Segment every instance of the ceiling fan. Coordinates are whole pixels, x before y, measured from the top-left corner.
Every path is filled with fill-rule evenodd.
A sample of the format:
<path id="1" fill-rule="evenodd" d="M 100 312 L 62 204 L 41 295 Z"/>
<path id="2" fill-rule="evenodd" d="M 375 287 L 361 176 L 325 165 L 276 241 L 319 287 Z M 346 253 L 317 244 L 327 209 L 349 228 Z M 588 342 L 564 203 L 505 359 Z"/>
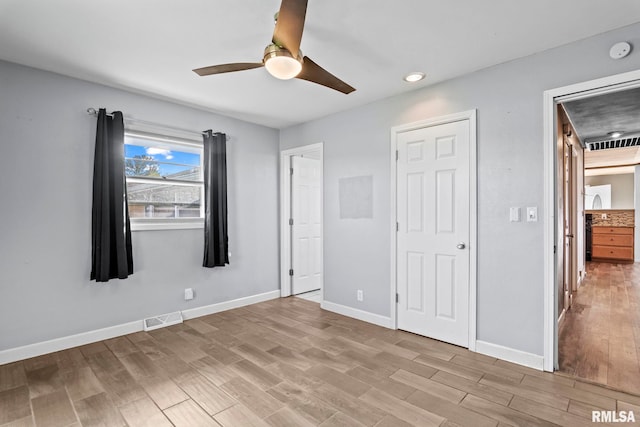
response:
<path id="1" fill-rule="evenodd" d="M 277 78 L 285 80 L 295 78 L 301 79 L 322 85 L 346 94 L 356 91 L 353 87 L 328 72 L 302 53 L 299 49 L 303 31 L 308 0 L 282 0 L 280 9 L 276 16 L 276 22 L 271 44 L 265 48 L 262 62 L 252 63 L 234 63 L 217 65 L 195 69 L 194 72 L 201 76 L 246 70 L 264 66 L 270 74 Z"/>

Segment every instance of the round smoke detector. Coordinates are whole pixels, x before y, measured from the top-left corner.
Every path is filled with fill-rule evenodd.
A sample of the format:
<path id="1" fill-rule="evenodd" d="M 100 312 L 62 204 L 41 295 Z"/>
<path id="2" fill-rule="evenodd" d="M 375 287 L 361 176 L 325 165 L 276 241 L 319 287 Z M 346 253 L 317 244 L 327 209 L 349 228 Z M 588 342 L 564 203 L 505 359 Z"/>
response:
<path id="1" fill-rule="evenodd" d="M 631 45 L 626 42 L 620 42 L 613 45 L 610 50 L 609 54 L 612 59 L 621 59 L 625 57 L 630 53 L 631 49 Z"/>

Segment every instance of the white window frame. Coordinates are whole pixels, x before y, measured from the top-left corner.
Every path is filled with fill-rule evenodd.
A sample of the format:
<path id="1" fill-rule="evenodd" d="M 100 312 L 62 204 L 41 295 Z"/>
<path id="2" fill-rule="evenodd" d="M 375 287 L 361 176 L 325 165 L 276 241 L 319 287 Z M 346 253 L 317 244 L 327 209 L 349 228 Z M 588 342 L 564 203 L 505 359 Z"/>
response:
<path id="1" fill-rule="evenodd" d="M 201 195 L 200 218 L 130 218 L 131 227 L 131 231 L 162 230 L 191 229 L 200 229 L 204 228 L 204 175 L 202 181 L 194 181 L 193 184 L 181 181 L 167 180 L 163 180 L 162 183 L 174 185 L 195 186 L 200 186 Z M 196 153 L 200 155 L 200 166 L 202 174 L 204 173 L 203 164 L 203 143 L 194 139 L 181 138 L 153 133 L 129 130 L 125 130 L 125 144 L 145 147 L 150 146 L 185 152 Z M 157 179 L 138 178 L 126 176 L 126 184 L 130 183 L 159 183 Z M 127 141 L 127 137 L 150 141 L 150 145 L 131 143 L 131 141 Z"/>

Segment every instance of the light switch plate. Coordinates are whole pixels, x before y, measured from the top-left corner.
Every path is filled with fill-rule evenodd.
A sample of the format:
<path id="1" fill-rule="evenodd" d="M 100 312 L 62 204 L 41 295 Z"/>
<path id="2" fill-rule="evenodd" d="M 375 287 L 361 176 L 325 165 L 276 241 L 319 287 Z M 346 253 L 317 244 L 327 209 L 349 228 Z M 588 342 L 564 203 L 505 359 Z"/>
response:
<path id="1" fill-rule="evenodd" d="M 520 222 L 521 218 L 521 211 L 519 207 L 511 207 L 510 210 L 510 222 Z"/>
<path id="2" fill-rule="evenodd" d="M 527 216 L 527 222 L 537 222 L 538 220 L 538 214 L 537 207 L 528 207 L 526 208 Z"/>

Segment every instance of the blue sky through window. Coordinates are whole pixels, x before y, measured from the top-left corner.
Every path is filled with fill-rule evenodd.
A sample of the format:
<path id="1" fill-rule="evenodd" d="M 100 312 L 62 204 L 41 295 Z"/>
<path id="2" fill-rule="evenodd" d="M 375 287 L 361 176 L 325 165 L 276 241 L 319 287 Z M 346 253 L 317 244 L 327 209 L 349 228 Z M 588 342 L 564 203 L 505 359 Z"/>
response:
<path id="1" fill-rule="evenodd" d="M 195 167 L 200 168 L 200 155 L 198 154 L 148 146 L 142 146 L 125 144 L 125 158 L 128 159 L 138 156 L 145 156 L 152 159 L 157 162 L 158 171 L 161 176 L 169 176 L 180 172 L 192 170 Z"/>

